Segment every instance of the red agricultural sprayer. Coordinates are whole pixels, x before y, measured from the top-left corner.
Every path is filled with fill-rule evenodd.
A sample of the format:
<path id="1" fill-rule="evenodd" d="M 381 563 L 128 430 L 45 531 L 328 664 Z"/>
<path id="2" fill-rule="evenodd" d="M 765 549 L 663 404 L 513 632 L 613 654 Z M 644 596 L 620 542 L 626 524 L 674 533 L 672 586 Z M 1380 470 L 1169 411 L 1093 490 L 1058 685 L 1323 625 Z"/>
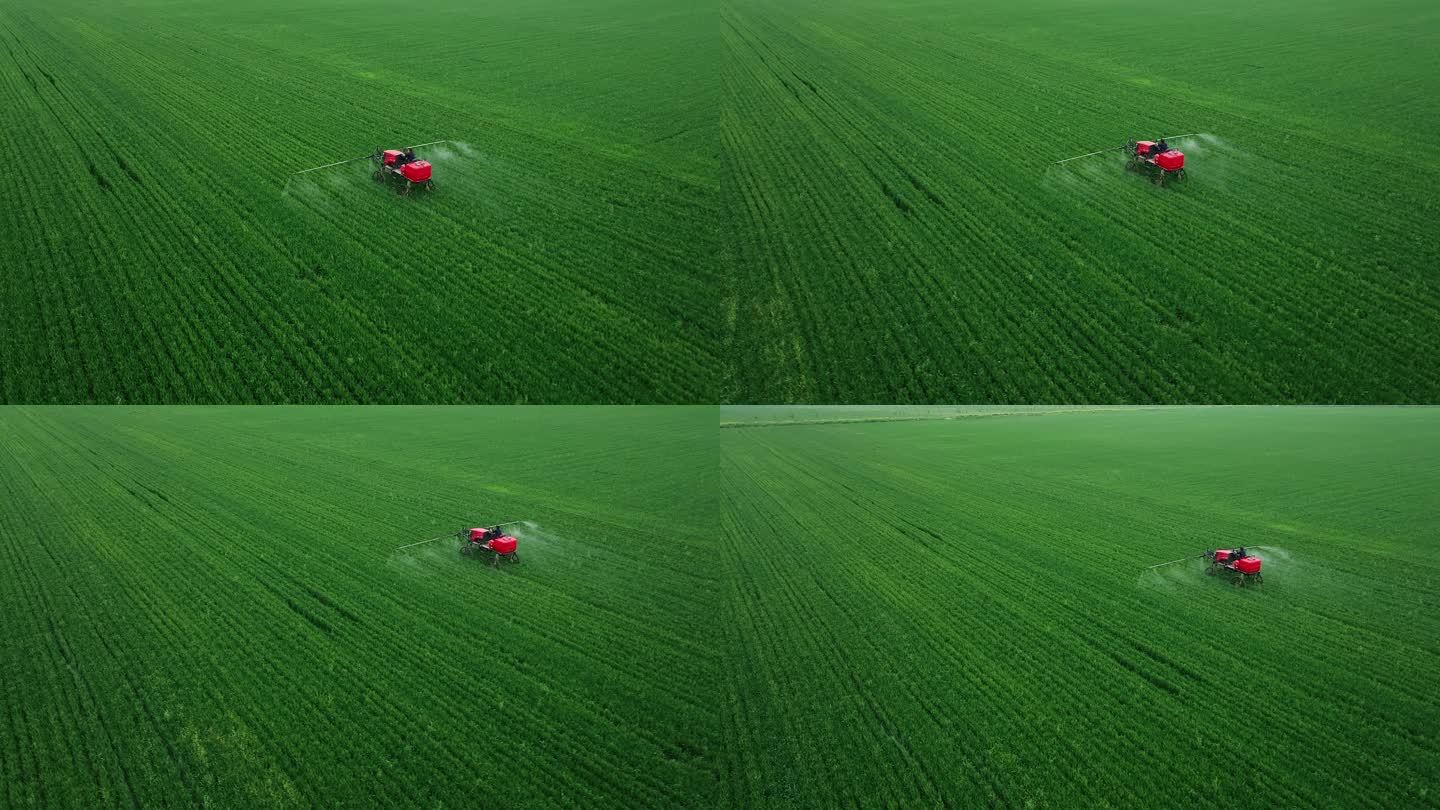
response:
<path id="1" fill-rule="evenodd" d="M 371 158 L 376 165 L 372 176 L 375 181 L 390 184 L 399 194 L 407 195 L 416 187 L 433 191 L 432 166 L 429 162 L 416 158 L 413 151 L 414 147 L 410 147 L 403 150 L 397 149 L 382 150 L 378 148 Z"/>
<path id="2" fill-rule="evenodd" d="M 502 526 L 513 524 L 499 524 L 488 527 L 461 529 L 456 536 L 461 542 L 461 554 L 485 557 L 492 565 L 497 566 L 502 562 L 519 563 L 517 538 L 503 531 Z"/>
<path id="3" fill-rule="evenodd" d="M 1170 146 L 1169 141 L 1199 136 L 1200 132 L 1183 135 L 1162 137 L 1159 141 L 1144 140 L 1127 142 L 1124 146 L 1109 148 L 1053 162 L 1051 165 L 1058 165 L 1081 159 L 1123 150 L 1127 155 L 1126 169 L 1149 175 L 1155 184 L 1163 186 L 1167 180 L 1183 181 L 1186 177 L 1184 153 Z"/>
<path id="4" fill-rule="evenodd" d="M 504 531 L 503 527 L 517 525 L 526 521 L 511 521 L 474 528 L 463 528 L 452 535 L 443 535 L 404 545 L 395 549 L 397 551 L 450 538 L 458 539 L 460 554 L 467 556 L 482 557 L 496 567 L 502 562 L 518 563 L 518 540 L 515 536 Z"/>
<path id="5" fill-rule="evenodd" d="M 1249 581 L 1259 584 L 1263 583 L 1263 577 L 1261 573 L 1262 559 L 1248 553 L 1244 547 L 1233 549 L 1224 549 L 1208 550 L 1205 555 L 1209 562 L 1206 568 L 1206 575 L 1229 574 L 1238 586 L 1243 586 Z"/>
<path id="6" fill-rule="evenodd" d="M 1244 587 L 1248 582 L 1258 585 L 1263 583 L 1263 577 L 1261 573 L 1262 560 L 1249 552 L 1259 547 L 1253 547 L 1248 550 L 1244 547 L 1228 549 L 1217 549 L 1207 550 L 1202 554 L 1149 566 L 1144 570 L 1149 570 L 1195 559 L 1206 559 L 1205 575 L 1222 575 L 1231 578 L 1235 585 Z"/>
<path id="7" fill-rule="evenodd" d="M 431 163 L 417 157 L 413 150 L 450 142 L 446 139 L 394 149 L 383 149 L 378 147 L 369 154 L 295 172 L 286 178 L 285 188 L 296 176 L 368 159 L 376 165 L 371 176 L 376 182 L 386 184 L 402 195 L 409 195 L 413 189 L 434 190 L 433 167 Z"/>

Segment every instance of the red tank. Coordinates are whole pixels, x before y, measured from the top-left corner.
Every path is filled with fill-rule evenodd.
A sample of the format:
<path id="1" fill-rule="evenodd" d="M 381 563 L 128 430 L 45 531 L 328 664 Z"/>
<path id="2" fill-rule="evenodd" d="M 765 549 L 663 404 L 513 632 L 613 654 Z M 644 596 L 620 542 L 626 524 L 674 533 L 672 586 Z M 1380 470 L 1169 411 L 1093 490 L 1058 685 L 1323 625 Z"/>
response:
<path id="1" fill-rule="evenodd" d="M 402 166 L 400 171 L 403 176 L 412 182 L 423 182 L 431 179 L 431 164 L 425 161 L 413 161 Z"/>
<path id="2" fill-rule="evenodd" d="M 1149 155 L 1154 144 L 1154 142 L 1148 141 L 1139 141 L 1136 145 L 1136 151 L 1138 155 L 1145 156 Z"/>
<path id="3" fill-rule="evenodd" d="M 509 554 L 515 552 L 517 545 L 517 539 L 512 536 L 506 535 L 490 541 L 489 546 L 493 551 L 502 554 Z"/>
<path id="4" fill-rule="evenodd" d="M 401 150 L 385 150 L 383 153 L 383 162 L 385 166 L 390 166 L 394 165 L 396 161 L 401 154 Z"/>
<path id="5" fill-rule="evenodd" d="M 1180 151 L 1172 149 L 1156 156 L 1155 161 L 1158 166 L 1167 171 L 1176 171 L 1184 167 L 1184 155 Z"/>
<path id="6" fill-rule="evenodd" d="M 1261 566 L 1261 559 L 1257 557 L 1248 556 L 1235 561 L 1235 570 L 1245 574 L 1255 574 L 1260 572 Z"/>

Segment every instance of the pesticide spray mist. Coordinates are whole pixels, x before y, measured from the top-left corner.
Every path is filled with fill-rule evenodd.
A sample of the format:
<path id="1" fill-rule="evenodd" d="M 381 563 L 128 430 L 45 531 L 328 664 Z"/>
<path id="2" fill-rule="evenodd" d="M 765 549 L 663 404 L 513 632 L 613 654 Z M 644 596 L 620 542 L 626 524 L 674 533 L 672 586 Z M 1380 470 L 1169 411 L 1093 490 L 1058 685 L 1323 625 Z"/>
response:
<path id="1" fill-rule="evenodd" d="M 1182 147 L 1187 156 L 1187 170 L 1193 180 L 1203 178 L 1203 183 L 1209 187 L 1223 188 L 1240 163 L 1248 157 L 1244 152 L 1229 142 L 1216 135 L 1206 133 L 1187 140 Z"/>
<path id="2" fill-rule="evenodd" d="M 1226 141 L 1218 136 L 1206 133 L 1203 133 L 1196 137 L 1200 142 L 1223 149 L 1232 149 L 1231 145 Z"/>
<path id="3" fill-rule="evenodd" d="M 467 142 L 450 140 L 425 149 L 425 159 L 434 164 L 439 164 L 460 159 L 474 158 L 479 154 L 477 150 Z"/>
<path id="4" fill-rule="evenodd" d="M 1274 581 L 1282 579 L 1286 585 L 1294 585 L 1303 574 L 1304 568 L 1304 563 L 1295 559 L 1291 552 L 1284 548 L 1271 545 L 1260 545 L 1252 547 L 1255 554 L 1262 559 L 1262 571 L 1266 576 L 1266 581 Z"/>
<path id="5" fill-rule="evenodd" d="M 435 541 L 394 550 L 390 552 L 386 562 L 387 568 L 416 576 L 432 576 L 438 569 L 437 564 L 461 557 L 458 552 L 459 539 L 443 537 Z"/>
<path id="6" fill-rule="evenodd" d="M 1203 578 L 1204 561 L 1197 559 L 1171 565 L 1143 570 L 1137 576 L 1136 585 L 1142 587 L 1154 590 L 1171 591 L 1186 587 Z"/>
<path id="7" fill-rule="evenodd" d="M 520 523 L 512 533 L 513 533 L 520 542 L 522 549 L 532 549 L 542 553 L 549 547 L 554 545 L 561 541 L 560 535 L 546 529 L 536 522 L 527 520 Z"/>

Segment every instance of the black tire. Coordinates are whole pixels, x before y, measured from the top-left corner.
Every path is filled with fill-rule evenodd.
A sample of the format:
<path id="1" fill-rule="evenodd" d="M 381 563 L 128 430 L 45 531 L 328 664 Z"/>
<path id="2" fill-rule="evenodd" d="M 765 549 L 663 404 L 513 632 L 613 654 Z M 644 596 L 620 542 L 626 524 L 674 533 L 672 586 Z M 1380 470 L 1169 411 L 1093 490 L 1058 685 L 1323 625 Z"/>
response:
<path id="1" fill-rule="evenodd" d="M 377 182 L 382 182 L 384 178 L 383 170 L 377 169 L 373 174 L 373 179 Z"/>

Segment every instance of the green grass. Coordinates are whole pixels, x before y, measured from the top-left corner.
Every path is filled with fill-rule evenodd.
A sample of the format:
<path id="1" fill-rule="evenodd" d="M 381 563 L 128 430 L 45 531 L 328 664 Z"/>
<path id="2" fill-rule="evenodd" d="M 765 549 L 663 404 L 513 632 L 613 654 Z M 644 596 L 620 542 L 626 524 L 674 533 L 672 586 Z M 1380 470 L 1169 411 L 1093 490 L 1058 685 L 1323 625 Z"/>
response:
<path id="1" fill-rule="evenodd" d="M 715 663 L 714 408 L 274 409 L 111 409 L 0 409 L 0 611 L 6 623 L 0 664 L 0 806 L 207 805 L 214 806 L 676 806 L 713 785 Z M 499 571 L 458 554 L 449 540 L 396 552 L 395 547 L 479 522 L 529 519 L 518 532 L 522 563 Z"/>
<path id="2" fill-rule="evenodd" d="M 1440 769 L 1440 621 L 1434 608 L 1440 564 L 1434 529 L 1440 506 L 1440 410 L 1426 409 L 1294 408 L 1186 409 L 853 425 L 806 425 L 720 432 L 725 655 L 730 676 L 721 782 L 733 806 L 916 805 L 1093 807 L 1343 806 L 1376 808 L 1434 806 Z M 1199 560 L 1146 573 L 1141 568 L 1215 547 L 1263 546 L 1265 584 L 1245 590 L 1203 575 Z"/>
<path id="3" fill-rule="evenodd" d="M 11 158 L 0 182 L 6 212 L 0 238 L 5 270 L 0 295 L 0 402 L 385 402 L 708 402 L 715 401 L 720 321 L 715 315 L 718 162 L 714 143 L 718 52 L 713 11 L 656 0 L 545 0 L 483 4 L 454 0 L 426 3 L 131 0 L 107 4 L 0 0 L 0 146 Z M 456 140 L 419 153 L 435 163 L 436 193 L 402 199 L 371 182 L 368 161 L 306 175 L 281 192 L 287 174 L 394 145 Z"/>
<path id="4" fill-rule="evenodd" d="M 889 405 L 829 405 L 817 406 L 783 405 L 762 406 L 746 405 L 722 405 L 720 409 L 720 423 L 722 428 L 739 427 L 780 426 L 797 424 L 848 423 L 890 421 L 909 421 L 1016 415 L 1044 415 L 1065 413 L 1077 410 L 1092 410 L 1102 406 L 1013 405 L 917 406 Z M 1135 406 L 1112 406 L 1127 409 Z"/>
<path id="5" fill-rule="evenodd" d="M 726 0 L 721 7 L 723 65 L 721 189 L 729 230 L 723 389 L 725 401 L 821 403 L 970 402 L 1433 402 L 1440 398 L 1440 292 L 1434 271 L 1440 257 L 1433 231 L 1440 161 L 1440 7 L 1420 0 L 1297 2 L 1269 0 L 1158 5 L 1136 0 L 935 3 L 924 0 Z M 1184 142 L 1190 180 L 1162 190 L 1124 171 L 1119 153 L 1052 168 L 1051 161 L 1140 138 L 1192 132 L 1208 137 Z"/>

